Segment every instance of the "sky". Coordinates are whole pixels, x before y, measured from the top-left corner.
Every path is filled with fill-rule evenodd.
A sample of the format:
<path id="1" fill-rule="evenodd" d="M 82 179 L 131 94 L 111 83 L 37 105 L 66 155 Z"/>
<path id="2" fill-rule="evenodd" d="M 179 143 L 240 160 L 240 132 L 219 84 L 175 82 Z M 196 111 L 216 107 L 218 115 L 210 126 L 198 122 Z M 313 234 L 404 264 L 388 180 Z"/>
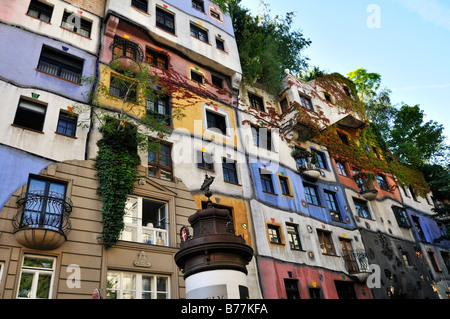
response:
<path id="1" fill-rule="evenodd" d="M 293 29 L 303 31 L 304 36 L 312 41 L 311 45 L 302 53 L 310 59 L 309 64 L 331 72 L 337 72 L 344 75 L 359 68 L 382 75 L 381 86 L 392 90 L 391 103 L 396 104 L 420 105 L 425 114 L 425 121 L 434 121 L 445 126 L 444 134 L 447 138 L 447 144 L 450 144 L 450 0 L 267 0 L 263 0 L 268 7 L 270 16 L 285 16 L 287 12 L 295 12 Z M 253 15 L 261 11 L 260 0 L 241 0 L 241 6 L 250 9 Z"/>

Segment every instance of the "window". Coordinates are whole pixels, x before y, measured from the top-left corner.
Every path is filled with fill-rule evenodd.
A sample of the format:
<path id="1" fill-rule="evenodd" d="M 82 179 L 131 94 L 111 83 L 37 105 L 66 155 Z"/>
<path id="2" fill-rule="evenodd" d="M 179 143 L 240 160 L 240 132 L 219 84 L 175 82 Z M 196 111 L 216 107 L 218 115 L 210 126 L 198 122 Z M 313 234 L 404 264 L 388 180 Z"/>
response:
<path id="1" fill-rule="evenodd" d="M 221 16 L 220 12 L 219 12 L 215 10 L 213 9 L 215 8 L 210 8 L 210 14 L 212 18 L 219 20 L 221 20 Z"/>
<path id="2" fill-rule="evenodd" d="M 170 299 L 169 286 L 169 276 L 144 274 L 108 271 L 107 278 L 106 299 Z"/>
<path id="3" fill-rule="evenodd" d="M 408 220 L 408 216 L 406 210 L 400 207 L 396 206 L 392 206 L 392 209 L 398 223 L 399 227 L 406 228 L 410 228 L 410 225 Z"/>
<path id="4" fill-rule="evenodd" d="M 166 96 L 161 96 L 163 97 L 158 97 L 153 101 L 152 101 L 148 99 L 146 100 L 146 104 L 147 114 L 151 117 L 158 119 L 159 119 L 163 122 L 168 126 L 171 126 L 170 98 Z"/>
<path id="5" fill-rule="evenodd" d="M 18 299 L 50 299 L 52 295 L 55 265 L 56 262 L 55 258 L 40 256 L 25 255 L 23 260 L 17 296 Z"/>
<path id="6" fill-rule="evenodd" d="M 223 171 L 224 181 L 236 184 L 238 184 L 237 171 L 236 166 L 236 162 L 227 160 L 226 158 L 223 158 L 223 165 L 222 163 Z"/>
<path id="7" fill-rule="evenodd" d="M 44 72 L 61 78 L 69 81 L 77 83 L 81 83 L 81 79 L 84 61 L 80 59 L 55 49 L 43 45 L 39 62 L 37 69 Z"/>
<path id="8" fill-rule="evenodd" d="M 413 187 L 412 186 L 411 184 L 409 187 L 409 190 L 413 199 L 415 200 L 413 201 L 418 201 L 416 194 Z"/>
<path id="9" fill-rule="evenodd" d="M 338 136 L 343 144 L 348 145 L 349 145 L 349 140 L 347 135 L 343 133 L 338 131 L 338 133 L 337 131 Z"/>
<path id="10" fill-rule="evenodd" d="M 214 171 L 214 159 L 212 155 L 201 151 L 198 151 L 197 154 L 197 164 L 198 168 Z"/>
<path id="11" fill-rule="evenodd" d="M 313 185 L 308 184 L 304 183 L 303 185 L 304 187 L 306 199 L 307 203 L 315 205 L 321 205 L 321 202 L 318 194 L 317 187 L 316 187 Z"/>
<path id="12" fill-rule="evenodd" d="M 363 218 L 372 219 L 367 203 L 367 202 L 354 198 L 353 200 L 358 216 L 362 217 Z"/>
<path id="13" fill-rule="evenodd" d="M 38 131 L 42 131 L 44 123 L 46 112 L 46 106 L 38 103 L 33 102 L 23 98 L 21 98 L 18 106 L 13 124 Z"/>
<path id="14" fill-rule="evenodd" d="M 253 126 L 251 128 L 252 132 L 253 140 L 255 146 L 261 147 L 266 149 L 270 151 L 272 150 L 272 136 L 271 131 L 264 128 Z"/>
<path id="15" fill-rule="evenodd" d="M 450 253 L 442 251 L 440 251 L 440 253 L 445 265 L 446 265 L 447 271 L 450 272 Z M 0 274 L 1 276 L 1 272 L 0 270 Z"/>
<path id="16" fill-rule="evenodd" d="M 204 10 L 204 4 L 203 0 L 192 0 L 192 7 L 202 12 L 206 12 Z"/>
<path id="17" fill-rule="evenodd" d="M 406 266 L 411 266 L 411 263 L 408 253 L 402 250 L 401 252 L 403 260 Z"/>
<path id="18" fill-rule="evenodd" d="M 289 180 L 288 177 L 284 176 L 279 176 L 279 180 L 282 194 L 288 196 L 292 196 L 289 184 Z"/>
<path id="19" fill-rule="evenodd" d="M 62 111 L 60 111 L 57 128 L 56 132 L 65 135 L 75 137 L 76 133 L 77 123 L 77 117 L 66 113 Z"/>
<path id="20" fill-rule="evenodd" d="M 377 181 L 380 188 L 381 189 L 387 191 L 389 191 L 389 187 L 385 177 L 384 175 L 377 175 Z"/>
<path id="21" fill-rule="evenodd" d="M 156 26 L 160 28 L 173 34 L 175 34 L 175 22 L 174 15 L 162 9 L 157 7 L 156 10 Z"/>
<path id="22" fill-rule="evenodd" d="M 433 267 L 434 271 L 439 272 L 441 272 L 442 271 L 439 266 L 435 257 L 435 255 L 434 253 L 431 249 L 427 249 L 427 253 Z"/>
<path id="23" fill-rule="evenodd" d="M 203 75 L 196 72 L 192 70 L 191 70 L 190 74 L 191 76 L 191 80 L 196 81 L 194 82 L 198 82 L 198 83 L 203 85 L 204 83 L 204 79 Z"/>
<path id="24" fill-rule="evenodd" d="M 190 26 L 190 30 L 191 36 L 192 36 L 202 41 L 209 43 L 208 36 L 208 31 L 205 30 L 191 23 Z"/>
<path id="25" fill-rule="evenodd" d="M 148 0 L 132 0 L 132 1 L 131 5 L 136 8 L 142 11 L 147 12 L 148 10 Z"/>
<path id="26" fill-rule="evenodd" d="M 4 263 L 2 262 L 0 262 L 0 286 L 2 281 L 3 275 Z"/>
<path id="27" fill-rule="evenodd" d="M 62 21 L 61 26 L 62 27 L 71 31 L 79 34 L 86 37 L 90 38 L 91 34 L 92 26 L 92 22 L 82 18 L 80 16 L 65 11 L 63 17 Z"/>
<path id="28" fill-rule="evenodd" d="M 127 57 L 134 60 L 141 62 L 144 58 L 144 53 L 140 45 L 132 41 L 122 38 L 116 35 L 112 44 L 111 45 L 114 57 Z"/>
<path id="29" fill-rule="evenodd" d="M 207 127 L 208 129 L 212 129 L 224 135 L 226 135 L 227 128 L 225 115 L 224 117 L 223 115 L 216 113 L 214 113 L 208 110 L 206 110 L 207 123 Z"/>
<path id="30" fill-rule="evenodd" d="M 339 299 L 357 299 L 356 291 L 355 290 L 354 286 L 354 282 L 346 281 L 340 281 L 336 280 L 335 283 L 336 289 L 338 296 Z"/>
<path id="31" fill-rule="evenodd" d="M 272 180 L 272 175 L 269 173 L 267 173 L 263 172 L 260 168 L 260 174 L 263 192 L 271 193 L 274 194 L 274 188 Z"/>
<path id="32" fill-rule="evenodd" d="M 298 280 L 294 279 L 284 279 L 285 288 L 287 299 L 300 299 L 300 295 L 298 285 Z"/>
<path id="33" fill-rule="evenodd" d="M 338 162 L 337 160 L 336 165 L 339 175 L 347 177 L 348 175 L 346 168 L 344 163 L 340 162 Z"/>
<path id="34" fill-rule="evenodd" d="M 332 97 L 329 93 L 325 92 L 324 93 L 325 100 L 329 103 L 332 103 Z"/>
<path id="35" fill-rule="evenodd" d="M 302 106 L 312 111 L 314 111 L 314 109 L 312 105 L 311 99 L 308 97 L 300 93 L 299 92 L 300 96 L 300 101 Z"/>
<path id="36" fill-rule="evenodd" d="M 50 22 L 53 11 L 53 7 L 42 2 L 36 0 L 32 0 L 28 9 L 27 14 L 33 17 L 38 19 L 49 23 Z"/>
<path id="37" fill-rule="evenodd" d="M 121 234 L 120 240 L 143 243 L 162 246 L 168 246 L 168 207 L 167 203 L 141 198 L 129 197 L 126 203 L 125 208 L 124 222 L 125 226 Z"/>
<path id="38" fill-rule="evenodd" d="M 312 149 L 312 151 L 315 155 L 316 154 L 317 161 L 316 164 L 317 166 L 323 169 L 328 169 L 326 157 L 324 153 L 316 150 L 314 149 Z"/>
<path id="39" fill-rule="evenodd" d="M 172 148 L 170 144 L 159 142 L 154 150 L 149 151 L 148 156 L 148 174 L 150 177 L 154 177 L 165 180 L 172 181 L 173 176 L 172 167 L 171 150 Z"/>
<path id="40" fill-rule="evenodd" d="M 291 249 L 300 250 L 302 249 L 301 243 L 300 242 L 300 238 L 298 230 L 298 226 L 293 224 L 288 224 L 286 223 L 288 238 L 290 246 Z"/>
<path id="41" fill-rule="evenodd" d="M 336 255 L 335 249 L 332 238 L 331 233 L 331 232 L 324 231 L 320 230 L 317 230 L 317 232 L 319 239 L 320 246 L 322 254 L 329 255 Z"/>
<path id="42" fill-rule="evenodd" d="M 225 45 L 224 40 L 217 38 L 216 39 L 216 48 L 221 50 L 224 51 L 225 51 Z"/>
<path id="43" fill-rule="evenodd" d="M 310 299 L 322 299 L 321 289 L 319 288 L 309 287 L 309 291 Z"/>
<path id="44" fill-rule="evenodd" d="M 328 191 L 324 191 L 326 201 L 328 209 L 329 209 L 332 220 L 337 221 L 342 221 L 342 218 L 338 203 L 336 198 L 336 194 L 332 192 Z"/>
<path id="45" fill-rule="evenodd" d="M 276 225 L 269 224 L 267 225 L 268 229 L 268 231 L 269 241 L 272 243 L 279 244 L 283 243 L 281 241 L 280 231 L 280 227 Z"/>
<path id="46" fill-rule="evenodd" d="M 289 108 L 289 105 L 286 97 L 284 98 L 280 101 L 280 106 L 282 114 L 283 113 L 287 112 Z"/>
<path id="47" fill-rule="evenodd" d="M 43 179 L 31 176 L 29 179 L 26 197 L 27 200 L 20 221 L 20 227 L 35 228 L 44 228 L 58 231 L 62 230 L 64 220 L 66 191 L 66 184 L 64 183 Z"/>
<path id="48" fill-rule="evenodd" d="M 262 97 L 250 93 L 248 94 L 249 98 L 250 106 L 259 110 L 265 112 L 265 109 L 263 99 Z"/>
<path id="49" fill-rule="evenodd" d="M 422 228 L 420 224 L 420 221 L 418 217 L 416 216 L 411 216 L 412 219 L 418 236 L 421 241 L 426 241 L 426 238 Z"/>
<path id="50" fill-rule="evenodd" d="M 211 76 L 212 80 L 212 84 L 217 87 L 221 89 L 223 89 L 223 79 L 214 75 Z"/>
<path id="51" fill-rule="evenodd" d="M 168 60 L 167 56 L 161 53 L 159 53 L 148 48 L 147 47 L 146 54 L 146 62 L 161 69 L 168 69 Z"/>
<path id="52" fill-rule="evenodd" d="M 123 77 L 115 76 L 111 75 L 110 82 L 110 86 L 109 93 L 114 96 L 121 99 L 125 99 L 128 101 L 136 102 L 137 97 L 136 86 L 131 82 L 122 78 Z M 128 91 L 128 96 L 127 94 Z"/>

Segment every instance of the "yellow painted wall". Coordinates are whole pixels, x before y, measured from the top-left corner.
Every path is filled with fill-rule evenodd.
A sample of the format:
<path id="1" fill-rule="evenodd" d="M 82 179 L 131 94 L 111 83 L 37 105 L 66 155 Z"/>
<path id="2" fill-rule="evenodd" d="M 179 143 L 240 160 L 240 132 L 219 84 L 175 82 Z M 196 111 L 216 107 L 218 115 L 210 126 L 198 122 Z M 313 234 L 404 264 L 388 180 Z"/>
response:
<path id="1" fill-rule="evenodd" d="M 233 209 L 233 220 L 236 234 L 244 237 L 246 244 L 254 248 L 252 238 L 251 231 L 251 227 L 249 216 L 249 210 L 250 210 L 248 202 L 246 200 L 219 195 L 214 194 L 211 198 L 213 204 L 219 204 L 217 205 L 232 207 Z M 206 197 L 203 195 L 194 195 L 193 198 L 200 210 L 202 206 L 202 201 L 206 201 Z M 217 197 L 221 201 L 219 202 L 215 201 Z"/>

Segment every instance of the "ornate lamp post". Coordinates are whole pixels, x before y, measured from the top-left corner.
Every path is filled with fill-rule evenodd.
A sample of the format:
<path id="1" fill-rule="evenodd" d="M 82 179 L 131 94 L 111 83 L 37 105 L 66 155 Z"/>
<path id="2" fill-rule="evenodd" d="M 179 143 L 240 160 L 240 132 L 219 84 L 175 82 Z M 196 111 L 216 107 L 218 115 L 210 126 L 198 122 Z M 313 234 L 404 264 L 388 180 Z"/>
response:
<path id="1" fill-rule="evenodd" d="M 207 175 L 201 189 L 205 194 L 208 199 L 207 208 L 199 210 L 188 219 L 193 229 L 192 238 L 187 231 L 187 227 L 183 227 L 180 232 L 181 240 L 181 249 L 175 256 L 175 263 L 183 270 L 186 287 L 186 299 L 205 299 L 209 298 L 232 299 L 248 299 L 248 290 L 246 282 L 247 271 L 246 267 L 253 257 L 253 249 L 245 243 L 244 237 L 235 235 L 234 224 L 228 210 L 214 208 L 210 199 L 212 194 L 209 188 L 215 178 Z"/>

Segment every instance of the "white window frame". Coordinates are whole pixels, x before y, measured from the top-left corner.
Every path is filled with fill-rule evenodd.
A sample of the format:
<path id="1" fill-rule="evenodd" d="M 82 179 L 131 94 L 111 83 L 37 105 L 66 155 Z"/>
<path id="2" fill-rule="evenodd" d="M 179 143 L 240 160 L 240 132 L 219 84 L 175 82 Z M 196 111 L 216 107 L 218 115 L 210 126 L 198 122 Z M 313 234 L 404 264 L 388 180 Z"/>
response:
<path id="1" fill-rule="evenodd" d="M 138 197 L 136 196 L 129 196 L 128 201 L 135 199 L 136 201 L 136 208 L 132 210 L 126 210 L 124 217 L 124 221 L 125 225 L 120 237 L 120 240 L 136 242 L 168 247 L 169 245 L 169 204 L 168 202 L 155 199 Z M 143 200 L 148 200 L 164 204 L 165 213 L 165 217 L 161 220 L 162 213 L 160 208 L 158 215 L 158 219 L 165 222 L 166 226 L 165 229 L 158 228 L 150 225 L 144 226 L 142 225 L 143 205 Z M 131 205 L 131 203 L 127 201 L 127 205 Z"/>
<path id="2" fill-rule="evenodd" d="M 106 291 L 118 291 L 117 299 L 124 299 L 124 292 L 134 292 L 134 299 L 143 299 L 142 297 L 143 293 L 152 293 L 152 299 L 157 299 L 158 294 L 162 293 L 166 294 L 166 299 L 170 299 L 171 294 L 170 283 L 170 276 L 166 275 L 160 275 L 140 273 L 125 272 L 115 271 L 108 271 L 107 275 L 114 274 L 118 274 L 120 279 L 119 280 L 119 288 L 107 288 Z M 124 289 L 124 275 L 130 275 L 134 276 L 134 282 L 133 289 Z M 167 291 L 157 291 L 157 277 L 166 278 L 167 280 Z M 143 290 L 143 277 L 153 277 L 151 290 Z"/>
<path id="3" fill-rule="evenodd" d="M 16 294 L 17 299 L 43 299 L 36 297 L 39 275 L 42 274 L 51 274 L 49 293 L 48 299 L 52 299 L 54 282 L 54 278 L 56 263 L 56 258 L 49 256 L 44 256 L 27 254 L 22 257 L 22 263 L 21 272 L 18 284 L 17 295 Z M 33 278 L 32 285 L 29 297 L 19 297 L 20 286 L 23 273 L 33 274 Z M 53 261 L 52 267 L 51 269 L 34 267 L 24 266 L 25 258 L 33 257 L 51 260 Z"/>

